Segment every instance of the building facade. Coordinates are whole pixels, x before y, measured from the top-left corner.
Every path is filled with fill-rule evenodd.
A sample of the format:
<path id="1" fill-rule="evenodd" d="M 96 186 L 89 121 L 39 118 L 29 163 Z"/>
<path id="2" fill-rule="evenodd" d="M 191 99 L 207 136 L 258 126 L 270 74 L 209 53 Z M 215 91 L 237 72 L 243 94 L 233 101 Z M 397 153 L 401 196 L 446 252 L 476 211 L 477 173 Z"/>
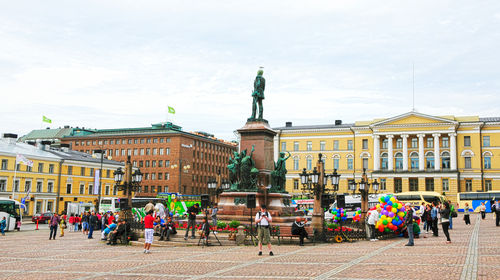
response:
<path id="1" fill-rule="evenodd" d="M 16 142 L 16 137 L 0 138 L 0 197 L 13 198 L 19 201 L 26 197 L 26 210 L 24 214 L 30 216 L 37 213 L 50 212 L 61 212 L 67 208 L 68 203 L 97 203 L 99 186 L 95 184 L 95 171 L 101 169 L 101 163 L 100 158 L 63 148 L 54 148 L 41 143 L 34 145 Z M 101 197 L 119 197 L 117 190 L 114 186 L 113 171 L 124 165 L 119 162 L 104 159 L 102 165 L 103 175 L 101 179 Z M 31 166 L 16 161 L 17 156 L 21 156 L 31 162 Z"/>
<path id="2" fill-rule="evenodd" d="M 288 171 L 286 188 L 289 193 L 301 195 L 299 174 L 303 169 L 310 170 L 315 167 L 320 152 L 324 157 L 326 172 L 331 173 L 335 168 L 341 175 L 339 188 L 341 193 L 348 193 L 348 182 L 353 179 L 359 181 L 365 169 L 369 179 L 377 179 L 380 183 L 381 192 L 394 193 L 410 191 L 433 191 L 445 194 L 451 201 L 456 201 L 458 192 L 500 190 L 500 118 L 459 117 L 449 116 L 437 117 L 414 112 L 410 112 L 393 118 L 357 122 L 353 124 L 342 124 L 338 120 L 335 125 L 293 126 L 290 122 L 284 127 L 274 128 L 279 133 L 275 138 L 275 151 L 289 151 L 292 156 L 287 162 Z"/>
<path id="3" fill-rule="evenodd" d="M 70 145 L 71 149 L 90 154 L 96 149 L 103 149 L 107 156 L 111 156 L 114 160 L 124 162 L 130 155 L 133 166 L 139 168 L 144 175 L 140 191 L 135 194 L 139 197 L 154 197 L 163 192 L 173 192 L 183 194 L 201 194 L 208 193 L 207 183 L 211 179 L 219 176 L 223 179 L 229 178 L 227 166 L 229 158 L 237 148 L 236 144 L 218 139 L 212 135 L 201 132 L 183 132 L 182 128 L 171 123 L 160 123 L 143 128 L 103 129 L 89 132 L 88 130 L 77 131 L 71 136 L 64 137 L 60 142 Z"/>

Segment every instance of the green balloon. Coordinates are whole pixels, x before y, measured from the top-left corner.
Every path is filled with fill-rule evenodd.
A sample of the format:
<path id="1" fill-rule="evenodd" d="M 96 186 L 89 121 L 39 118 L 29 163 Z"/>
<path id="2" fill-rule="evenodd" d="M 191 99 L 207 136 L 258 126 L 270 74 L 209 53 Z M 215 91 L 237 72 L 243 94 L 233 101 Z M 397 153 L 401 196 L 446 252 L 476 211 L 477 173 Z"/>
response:
<path id="1" fill-rule="evenodd" d="M 388 223 L 388 221 L 386 220 L 384 220 L 381 222 L 385 225 L 389 224 Z"/>

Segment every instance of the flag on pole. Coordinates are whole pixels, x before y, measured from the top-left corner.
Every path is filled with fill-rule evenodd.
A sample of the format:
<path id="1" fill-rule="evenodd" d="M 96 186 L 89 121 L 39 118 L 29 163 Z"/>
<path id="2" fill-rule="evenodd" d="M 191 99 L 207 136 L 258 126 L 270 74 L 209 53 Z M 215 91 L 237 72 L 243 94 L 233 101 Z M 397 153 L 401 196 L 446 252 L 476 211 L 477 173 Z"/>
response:
<path id="1" fill-rule="evenodd" d="M 16 157 L 16 164 L 18 163 L 22 163 L 28 166 L 33 167 L 33 161 L 32 161 L 28 159 L 24 156 L 20 154 L 17 154 Z"/>
<path id="2" fill-rule="evenodd" d="M 53 121 L 45 116 L 43 116 L 43 122 L 49 123 L 53 123 L 51 122 Z"/>
<path id="3" fill-rule="evenodd" d="M 175 114 L 175 109 L 172 107 L 168 106 L 168 113 Z"/>

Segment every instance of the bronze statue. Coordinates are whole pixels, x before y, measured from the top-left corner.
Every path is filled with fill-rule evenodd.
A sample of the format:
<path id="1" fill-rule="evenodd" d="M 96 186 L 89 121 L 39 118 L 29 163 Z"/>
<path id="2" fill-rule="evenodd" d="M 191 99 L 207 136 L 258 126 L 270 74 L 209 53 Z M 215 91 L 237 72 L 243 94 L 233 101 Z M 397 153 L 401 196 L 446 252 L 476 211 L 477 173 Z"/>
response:
<path id="1" fill-rule="evenodd" d="M 285 157 L 285 153 L 280 151 L 279 156 L 279 157 L 276 163 L 275 164 L 275 170 L 271 172 L 271 183 L 272 187 L 270 191 L 273 192 L 284 192 L 285 190 L 286 178 L 287 171 L 286 166 L 286 160 L 291 156 L 290 152 L 288 152 L 288 156 Z"/>
<path id="2" fill-rule="evenodd" d="M 257 189 L 257 179 L 259 171 L 255 167 L 255 163 L 252 157 L 254 150 L 254 146 L 252 146 L 251 153 L 247 156 L 247 150 L 242 151 L 241 153 L 234 152 L 234 156 L 232 159 L 230 156 L 228 166 L 231 185 L 231 191 L 248 191 Z"/>
<path id="3" fill-rule="evenodd" d="M 251 120 L 255 120 L 256 118 L 257 104 L 259 108 L 258 120 L 262 120 L 263 118 L 263 107 L 262 100 L 264 99 L 265 81 L 264 77 L 263 76 L 262 77 L 263 73 L 262 67 L 261 69 L 259 69 L 256 77 L 254 83 L 254 89 L 252 93 L 253 100 L 252 107 L 252 113 Z"/>

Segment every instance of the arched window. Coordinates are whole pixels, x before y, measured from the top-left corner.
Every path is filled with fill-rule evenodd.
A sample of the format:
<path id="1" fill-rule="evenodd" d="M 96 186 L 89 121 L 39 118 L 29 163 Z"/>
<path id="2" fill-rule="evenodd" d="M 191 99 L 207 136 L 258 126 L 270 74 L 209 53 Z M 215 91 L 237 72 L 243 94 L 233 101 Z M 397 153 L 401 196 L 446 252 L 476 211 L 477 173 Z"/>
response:
<path id="1" fill-rule="evenodd" d="M 441 166 L 443 170 L 446 169 L 450 169 L 450 156 L 449 152 L 446 151 L 441 154 Z"/>
<path id="2" fill-rule="evenodd" d="M 414 170 L 418 170 L 419 168 L 419 156 L 417 152 L 412 152 L 410 155 L 411 169 Z"/>
<path id="3" fill-rule="evenodd" d="M 306 166 L 307 170 L 311 170 L 312 168 L 312 156 L 308 156 L 306 159 Z"/>
<path id="4" fill-rule="evenodd" d="M 402 170 L 403 168 L 403 157 L 402 153 L 398 152 L 399 153 L 396 153 L 394 157 L 395 157 L 395 166 L 397 170 Z"/>
<path id="5" fill-rule="evenodd" d="M 434 154 L 433 152 L 429 152 L 425 155 L 426 165 L 426 169 L 434 169 Z"/>
<path id="6" fill-rule="evenodd" d="M 388 154 L 386 153 L 382 153 L 381 156 L 381 169 L 383 170 L 387 170 L 388 168 Z"/>
<path id="7" fill-rule="evenodd" d="M 299 158 L 300 157 L 296 156 L 293 158 L 293 162 L 294 170 L 299 170 Z"/>
<path id="8" fill-rule="evenodd" d="M 340 156 L 337 154 L 333 156 L 333 168 L 337 170 L 339 169 L 339 162 Z"/>

